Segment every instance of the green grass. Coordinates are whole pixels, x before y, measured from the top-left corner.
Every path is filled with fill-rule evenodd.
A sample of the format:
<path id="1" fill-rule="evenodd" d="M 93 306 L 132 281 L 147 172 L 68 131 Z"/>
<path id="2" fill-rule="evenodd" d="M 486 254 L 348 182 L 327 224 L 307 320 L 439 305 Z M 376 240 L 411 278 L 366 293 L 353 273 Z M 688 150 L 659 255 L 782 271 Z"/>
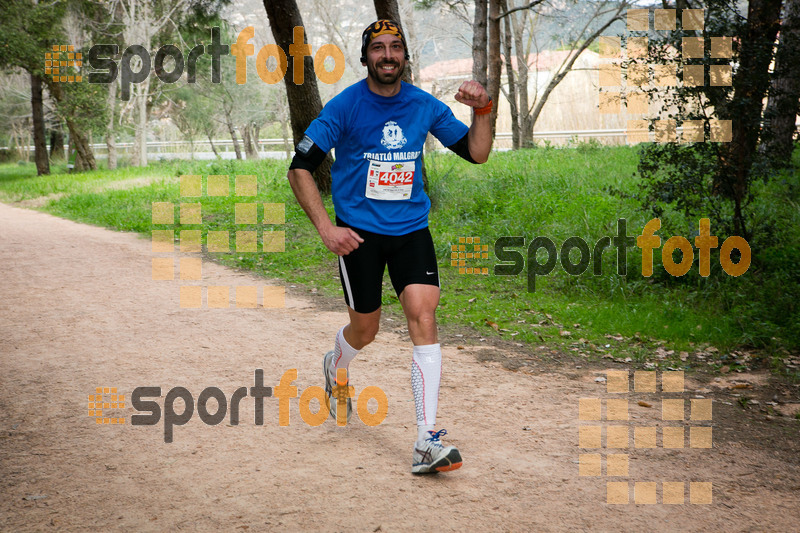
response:
<path id="1" fill-rule="evenodd" d="M 127 180 L 157 176 L 167 177 L 172 176 L 172 169 L 169 165 L 158 164 L 143 168 L 137 167 L 127 167 L 111 171 L 101 171 L 71 174 L 67 173 L 66 164 L 51 165 L 51 174 L 47 176 L 36 176 L 36 166 L 32 163 L 24 164 L 6 164 L 0 165 L 0 201 L 15 202 L 57 194 L 64 194 L 68 195 L 100 189 L 112 183 Z"/>
<path id="2" fill-rule="evenodd" d="M 494 154 L 487 164 L 475 167 L 451 155 L 433 154 L 426 157 L 432 207 L 430 223 L 439 259 L 443 291 L 438 319 L 446 327 L 470 326 L 482 335 L 570 350 L 591 356 L 631 357 L 637 361 L 647 360 L 658 346 L 693 352 L 712 344 L 723 353 L 741 344 L 763 344 L 763 331 L 742 319 L 740 295 L 752 294 L 750 271 L 739 280 L 728 280 L 712 252 L 712 274 L 708 279 L 697 276 L 697 261 L 684 279 L 671 279 L 660 265 L 659 249 L 653 256 L 657 271 L 651 279 L 641 276 L 641 250 L 635 247 L 627 249 L 627 276 L 617 275 L 616 248 L 608 248 L 602 256 L 601 275 L 592 274 L 592 263 L 583 275 L 569 276 L 558 263 L 550 274 L 536 277 L 535 291 L 528 292 L 526 270 L 515 276 L 494 276 L 494 242 L 501 236 L 524 237 L 525 246 L 514 248 L 524 256 L 533 237 L 548 237 L 559 250 L 565 240 L 574 236 L 585 239 L 591 251 L 599 238 L 616 236 L 618 219 L 627 219 L 627 235 L 637 237 L 649 218 L 632 199 L 608 194 L 608 188 L 634 193 L 638 185 L 634 173 L 638 159 L 636 148 L 583 145 L 566 149 L 537 149 Z M 286 225 L 286 246 L 285 253 L 211 253 L 215 260 L 341 298 L 335 258 L 324 248 L 314 229 L 298 205 L 285 178 L 285 161 L 164 162 L 147 168 L 37 177 L 32 166 L 0 165 L 0 199 L 17 201 L 60 193 L 64 195 L 43 205 L 45 210 L 74 220 L 147 235 L 154 229 L 200 229 L 209 230 L 228 230 L 233 250 L 235 230 L 272 231 L 270 227 L 235 225 L 234 216 L 235 202 L 277 202 L 286 204 Z M 256 198 L 202 197 L 203 225 L 154 225 L 151 221 L 151 202 L 196 202 L 200 199 L 180 199 L 178 176 L 182 174 L 228 175 L 232 192 L 235 174 L 257 175 L 260 190 Z M 450 263 L 451 245 L 458 245 L 461 237 L 477 237 L 488 246 L 489 259 L 469 259 L 468 266 L 489 268 L 489 275 L 462 275 Z M 798 347 L 790 331 L 769 321 L 769 335 L 786 336 L 776 346 Z M 132 188 L 110 189 L 111 183 L 150 176 L 152 181 Z M 387 279 L 383 300 L 389 311 L 401 312 Z M 765 196 L 786 194 L 778 183 L 765 192 Z M 689 239 L 698 221 L 683 221 Z M 682 365 L 676 354 L 667 364 Z M 661 231 L 662 245 L 670 236 Z M 333 212 L 329 197 L 325 206 Z"/>

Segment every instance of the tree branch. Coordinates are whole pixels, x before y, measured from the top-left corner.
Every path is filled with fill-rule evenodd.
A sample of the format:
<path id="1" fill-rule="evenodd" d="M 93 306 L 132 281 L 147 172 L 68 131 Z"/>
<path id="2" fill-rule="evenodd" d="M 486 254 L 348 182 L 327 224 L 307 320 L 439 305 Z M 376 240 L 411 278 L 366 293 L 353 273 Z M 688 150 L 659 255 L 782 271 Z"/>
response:
<path id="1" fill-rule="evenodd" d="M 540 4 L 544 3 L 545 0 L 534 0 L 525 6 L 521 6 L 513 8 L 503 13 L 498 15 L 494 20 L 499 20 L 515 12 L 525 10 L 531 9 L 536 6 Z"/>

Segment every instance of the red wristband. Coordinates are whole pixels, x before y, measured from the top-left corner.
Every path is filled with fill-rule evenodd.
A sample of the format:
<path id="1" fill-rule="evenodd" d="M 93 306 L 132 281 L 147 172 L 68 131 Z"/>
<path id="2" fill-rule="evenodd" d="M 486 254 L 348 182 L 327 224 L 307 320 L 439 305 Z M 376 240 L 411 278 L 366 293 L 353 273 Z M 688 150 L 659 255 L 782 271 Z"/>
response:
<path id="1" fill-rule="evenodd" d="M 490 97 L 488 104 L 484 107 L 480 108 L 474 108 L 474 111 L 475 115 L 483 115 L 491 113 L 491 112 L 493 108 L 493 102 Z"/>

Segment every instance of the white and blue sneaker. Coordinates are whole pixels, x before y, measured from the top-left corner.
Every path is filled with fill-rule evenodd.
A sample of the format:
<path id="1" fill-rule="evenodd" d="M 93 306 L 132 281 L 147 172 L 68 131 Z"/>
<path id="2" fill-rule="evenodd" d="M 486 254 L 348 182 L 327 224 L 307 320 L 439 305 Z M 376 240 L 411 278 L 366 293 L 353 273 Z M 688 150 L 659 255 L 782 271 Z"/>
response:
<path id="1" fill-rule="evenodd" d="M 349 385 L 349 369 L 347 372 L 347 382 L 342 384 L 337 384 L 336 377 L 331 375 L 330 370 L 332 367 L 332 361 L 335 351 L 330 351 L 323 357 L 323 372 L 325 379 L 325 402 L 331 416 L 335 421 L 337 418 L 337 411 L 338 399 L 342 393 L 346 393 L 347 388 Z M 352 414 L 352 406 L 351 397 L 346 397 L 346 414 L 348 423 Z M 330 401 L 332 397 L 335 401 Z"/>
<path id="2" fill-rule="evenodd" d="M 412 459 L 412 474 L 435 474 L 439 472 L 455 470 L 462 466 L 462 459 L 458 450 L 453 446 L 444 447 L 440 441 L 440 437 L 448 433 L 444 428 L 436 432 L 428 431 L 431 436 L 422 441 L 418 441 L 414 447 Z"/>

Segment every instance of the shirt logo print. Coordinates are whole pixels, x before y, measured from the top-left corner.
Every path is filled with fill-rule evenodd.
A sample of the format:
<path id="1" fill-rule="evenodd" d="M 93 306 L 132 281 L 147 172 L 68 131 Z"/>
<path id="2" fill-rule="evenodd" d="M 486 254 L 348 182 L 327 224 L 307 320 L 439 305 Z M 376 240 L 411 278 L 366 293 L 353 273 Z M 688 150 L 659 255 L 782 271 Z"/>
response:
<path id="1" fill-rule="evenodd" d="M 393 121 L 387 121 L 384 126 L 382 131 L 383 135 L 383 139 L 381 140 L 381 144 L 390 150 L 400 149 L 408 142 L 404 135 L 403 131 L 397 123 Z"/>

